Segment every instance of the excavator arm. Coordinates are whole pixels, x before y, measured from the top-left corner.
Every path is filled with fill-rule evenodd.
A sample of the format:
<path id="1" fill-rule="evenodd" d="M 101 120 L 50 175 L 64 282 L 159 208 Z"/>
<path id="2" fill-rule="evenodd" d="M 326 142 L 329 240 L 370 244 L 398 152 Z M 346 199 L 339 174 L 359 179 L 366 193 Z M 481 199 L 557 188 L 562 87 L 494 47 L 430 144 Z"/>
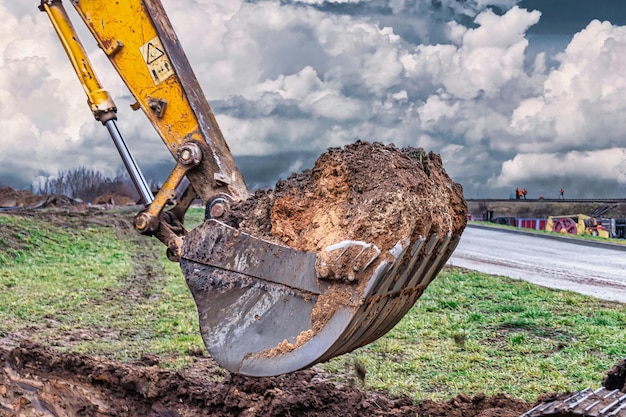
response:
<path id="1" fill-rule="evenodd" d="M 249 193 L 243 178 L 236 165 L 213 114 L 160 2 L 149 0 L 129 0 L 121 2 L 108 2 L 104 8 L 102 1 L 76 0 L 72 3 L 136 100 L 133 109 L 143 111 L 176 161 L 176 166 L 153 199 L 147 185 L 114 123 L 117 109 L 110 95 L 100 84 L 60 0 L 43 0 L 40 7 L 49 17 L 85 90 L 94 117 L 108 127 L 135 184 L 148 207 L 135 217 L 135 227 L 141 233 L 156 236 L 166 244 L 171 260 L 179 260 L 184 230 L 181 226 L 184 214 L 196 195 L 215 206 L 214 213 L 223 211 L 222 205 L 247 198 Z M 166 206 L 174 201 L 178 206 L 167 215 L 161 215 Z M 180 191 L 189 183 L 183 179 L 189 179 L 190 189 Z M 181 193 L 184 198 L 176 199 Z"/>
<path id="2" fill-rule="evenodd" d="M 410 235 L 398 229 L 396 237 L 390 235 L 384 252 L 373 243 L 356 240 L 351 236 L 310 252 L 272 243 L 245 233 L 220 221 L 233 203 L 247 199 L 250 194 L 159 0 L 72 0 L 73 5 L 136 100 L 132 107 L 145 113 L 177 164 L 155 197 L 149 190 L 116 125 L 117 108 L 97 77 L 60 0 L 42 0 L 40 7 L 49 17 L 85 91 L 94 117 L 106 126 L 146 206 L 135 218 L 134 226 L 140 233 L 155 236 L 167 246 L 168 258 L 179 263 L 198 310 L 202 338 L 213 358 L 229 371 L 255 376 L 279 375 L 307 367 L 358 348 L 384 335 L 406 314 L 444 265 L 458 242 L 466 220 L 463 210 L 453 212 L 461 219 L 450 219 L 444 228 L 426 228 L 424 237 L 410 228 Z M 197 196 L 206 203 L 205 223 L 188 232 L 183 225 L 184 214 Z M 404 213 L 425 225 L 432 224 L 428 209 L 418 208 L 417 213 Z M 344 271 L 347 281 L 333 280 L 331 275 Z M 405 158 L 422 162 L 421 154 L 413 152 Z M 445 195 L 453 186 L 441 183 L 440 193 Z"/>

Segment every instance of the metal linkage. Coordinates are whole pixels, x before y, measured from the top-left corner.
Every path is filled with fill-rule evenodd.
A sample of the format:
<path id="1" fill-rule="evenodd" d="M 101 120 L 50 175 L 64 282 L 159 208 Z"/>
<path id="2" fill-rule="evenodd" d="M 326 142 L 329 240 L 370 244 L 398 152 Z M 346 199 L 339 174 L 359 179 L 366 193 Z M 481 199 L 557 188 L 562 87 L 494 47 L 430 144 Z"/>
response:
<path id="1" fill-rule="evenodd" d="M 106 126 L 133 182 L 144 203 L 148 206 L 153 200 L 153 196 L 139 168 L 119 131 L 115 121 L 117 117 L 117 108 L 108 91 L 103 88 L 94 71 L 82 44 L 60 0 L 42 0 L 40 10 L 47 14 L 63 46 L 83 88 L 87 96 L 89 106 L 95 118 Z"/>
<path id="2" fill-rule="evenodd" d="M 105 124 L 117 149 L 130 177 L 145 205 L 151 204 L 154 198 L 152 193 L 144 177 L 118 129 L 115 119 L 110 119 Z"/>

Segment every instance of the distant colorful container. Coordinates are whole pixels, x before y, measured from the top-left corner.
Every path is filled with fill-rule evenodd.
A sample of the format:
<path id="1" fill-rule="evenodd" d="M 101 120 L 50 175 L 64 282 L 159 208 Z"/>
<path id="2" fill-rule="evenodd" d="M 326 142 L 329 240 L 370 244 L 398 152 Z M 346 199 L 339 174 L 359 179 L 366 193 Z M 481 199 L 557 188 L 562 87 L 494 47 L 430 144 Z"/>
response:
<path id="1" fill-rule="evenodd" d="M 536 230 L 545 230 L 547 221 L 547 219 L 543 218 L 516 218 L 516 226 L 520 228 L 524 228 Z"/>

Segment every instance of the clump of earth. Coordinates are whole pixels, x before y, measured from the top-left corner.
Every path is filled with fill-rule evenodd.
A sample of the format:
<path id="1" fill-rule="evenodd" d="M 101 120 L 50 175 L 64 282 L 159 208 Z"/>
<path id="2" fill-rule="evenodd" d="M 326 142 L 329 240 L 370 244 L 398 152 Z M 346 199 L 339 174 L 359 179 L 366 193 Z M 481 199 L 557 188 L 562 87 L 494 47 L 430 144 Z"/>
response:
<path id="1" fill-rule="evenodd" d="M 467 209 L 461 187 L 448 176 L 438 155 L 414 147 L 398 148 L 393 145 L 359 141 L 341 148 L 331 148 L 318 159 L 313 168 L 291 176 L 283 181 L 279 181 L 274 189 L 259 191 L 247 200 L 233 205 L 224 222 L 253 236 L 295 249 L 315 254 L 315 272 L 323 292 L 317 297 L 308 297 L 314 305 L 310 322 L 289 333 L 277 335 L 279 342 L 260 353 L 264 358 L 287 353 L 306 344 L 325 327 L 340 308 L 349 309 L 360 326 L 379 337 L 391 328 L 414 303 L 449 256 L 448 242 L 460 236 L 467 222 Z M 205 284 L 191 286 L 202 314 L 209 309 L 203 295 Z M 354 341 L 339 348 L 344 352 L 357 348 L 370 339 Z M 389 320 L 380 320 L 371 312 L 378 308 Z M 431 253 L 443 254 L 426 269 Z M 258 311 L 265 311 L 267 300 L 260 297 Z M 378 288 L 380 292 L 373 292 L 365 298 L 365 288 Z M 261 318 L 272 320 L 272 315 L 259 314 Z M 197 266 L 193 263 L 188 271 L 195 271 Z M 284 301 L 276 297 L 276 304 L 282 305 Z M 362 339 L 369 337 L 362 331 Z M 421 245 L 425 238 L 429 243 Z"/>
<path id="2" fill-rule="evenodd" d="M 341 148 L 331 148 L 318 159 L 313 169 L 304 171 L 276 184 L 275 189 L 258 191 L 253 197 L 234 206 L 225 222 L 251 234 L 292 248 L 316 253 L 328 270 L 324 271 L 325 278 L 346 278 L 343 273 L 332 266 L 328 258 L 332 255 L 324 249 L 338 242 L 355 240 L 374 244 L 385 255 L 401 240 L 415 242 L 421 236 L 454 234 L 459 236 L 467 223 L 467 208 L 460 185 L 452 181 L 443 168 L 440 155 L 425 152 L 422 148 L 398 148 L 392 145 L 359 141 Z"/>
<path id="3" fill-rule="evenodd" d="M 602 385 L 606 388 L 610 390 L 618 390 L 623 393 L 626 393 L 626 358 L 613 366 L 607 373 L 605 377 L 602 382 Z"/>
<path id="4" fill-rule="evenodd" d="M 114 193 L 105 193 L 95 198 L 91 204 L 98 205 L 124 206 L 130 206 L 138 204 L 133 199 L 125 195 Z"/>

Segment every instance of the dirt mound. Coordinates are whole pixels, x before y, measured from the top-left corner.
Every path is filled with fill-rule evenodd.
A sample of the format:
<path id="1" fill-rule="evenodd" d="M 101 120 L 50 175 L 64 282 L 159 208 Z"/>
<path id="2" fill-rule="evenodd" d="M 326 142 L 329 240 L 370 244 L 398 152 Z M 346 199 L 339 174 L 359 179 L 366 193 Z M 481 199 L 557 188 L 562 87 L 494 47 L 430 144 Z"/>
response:
<path id="1" fill-rule="evenodd" d="M 230 375 L 220 377 L 213 362 L 205 358 L 199 358 L 193 366 L 176 373 L 157 367 L 158 360 L 147 355 L 140 363 L 124 364 L 75 353 L 63 354 L 31 342 L 23 342 L 18 348 L 0 350 L 0 416 L 12 417 L 49 416 L 63 417 L 78 416 L 142 416 L 165 417 L 224 416 L 394 416 L 501 417 L 518 416 L 533 405 L 501 395 L 490 398 L 479 395 L 473 398 L 461 395 L 445 403 L 426 401 L 415 403 L 407 397 L 396 397 L 378 393 L 369 393 L 353 385 L 337 384 L 313 369 L 273 378 L 252 378 Z"/>
<path id="2" fill-rule="evenodd" d="M 66 196 L 60 195 L 38 195 L 26 190 L 16 190 L 10 187 L 0 188 L 0 208 L 29 208 L 52 207 L 64 207 L 78 204 L 78 202 Z"/>
<path id="3" fill-rule="evenodd" d="M 92 203 L 94 205 L 101 205 L 124 206 L 129 206 L 136 205 L 136 202 L 131 198 L 127 196 L 119 194 L 113 193 L 107 193 L 99 196 L 94 199 Z"/>
<path id="4" fill-rule="evenodd" d="M 401 240 L 408 239 L 413 242 L 421 236 L 433 234 L 444 236 L 448 233 L 460 234 L 467 223 L 467 209 L 460 185 L 452 181 L 444 170 L 440 156 L 417 148 L 397 148 L 393 145 L 359 141 L 343 148 L 332 148 L 318 159 L 313 169 L 294 174 L 286 180 L 278 182 L 274 190 L 260 191 L 251 198 L 233 207 L 225 222 L 249 233 L 296 249 L 314 252 L 324 257 L 324 248 L 341 241 L 356 240 L 375 244 L 385 254 Z"/>

